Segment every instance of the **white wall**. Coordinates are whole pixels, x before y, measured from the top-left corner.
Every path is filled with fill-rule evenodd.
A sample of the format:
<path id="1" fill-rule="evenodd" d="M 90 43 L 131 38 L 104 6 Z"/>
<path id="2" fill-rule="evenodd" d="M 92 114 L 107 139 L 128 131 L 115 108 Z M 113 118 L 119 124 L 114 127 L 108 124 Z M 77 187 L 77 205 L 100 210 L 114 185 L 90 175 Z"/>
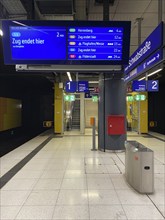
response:
<path id="1" fill-rule="evenodd" d="M 85 99 L 85 126 L 86 128 L 91 127 L 90 123 L 90 119 L 91 117 L 95 117 L 96 119 L 96 127 L 98 127 L 98 102 L 92 102 L 92 99 Z"/>

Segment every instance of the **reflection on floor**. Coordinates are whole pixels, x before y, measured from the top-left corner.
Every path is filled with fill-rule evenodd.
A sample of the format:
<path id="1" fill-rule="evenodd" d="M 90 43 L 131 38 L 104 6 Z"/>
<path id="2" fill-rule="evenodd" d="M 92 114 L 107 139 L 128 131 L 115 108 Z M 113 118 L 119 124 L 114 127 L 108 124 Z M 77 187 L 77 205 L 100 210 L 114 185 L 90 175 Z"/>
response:
<path id="1" fill-rule="evenodd" d="M 94 219 L 101 220 L 116 219 L 140 220 L 165 219 L 165 142 L 155 138 L 149 138 L 136 134 L 128 133 L 128 140 L 136 140 L 154 151 L 155 175 L 155 190 L 154 194 L 146 195 L 139 194 L 127 184 L 124 174 L 125 170 L 125 153 L 114 153 L 95 151 L 91 151 L 92 137 L 92 133 L 91 129 L 87 129 L 84 135 L 80 135 L 79 131 L 66 132 L 63 138 L 54 137 L 23 167 L 5 186 L 1 188 L 0 195 L 1 206 L 0 219 L 14 220 L 15 219 L 25 220 L 54 219 L 58 220 L 71 219 L 77 220 L 80 219 L 85 220 Z M 44 134 L 36 137 L 1 158 L 1 177 L 11 169 L 15 165 L 49 137 L 49 134 Z M 151 135 L 160 137 L 158 134 L 152 133 Z"/>

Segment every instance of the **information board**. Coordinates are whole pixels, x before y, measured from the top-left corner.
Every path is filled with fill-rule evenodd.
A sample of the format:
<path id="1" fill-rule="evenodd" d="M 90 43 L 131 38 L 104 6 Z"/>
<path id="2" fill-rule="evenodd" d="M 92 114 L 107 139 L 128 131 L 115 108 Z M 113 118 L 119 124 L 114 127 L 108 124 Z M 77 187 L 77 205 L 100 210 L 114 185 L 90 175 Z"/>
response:
<path id="1" fill-rule="evenodd" d="M 144 80 L 140 80 L 142 81 L 135 80 L 134 82 L 133 80 L 132 87 L 132 91 L 141 92 L 146 91 L 146 81 Z"/>
<path id="2" fill-rule="evenodd" d="M 63 65 L 67 64 L 72 65 L 119 65 L 128 64 L 130 41 L 130 21 L 63 21 L 39 21 L 25 20 L 21 21 L 3 20 L 2 25 L 4 35 L 3 36 L 4 60 L 5 64 L 44 64 Z"/>
<path id="3" fill-rule="evenodd" d="M 88 92 L 89 88 L 88 83 L 88 81 L 78 81 L 78 92 Z"/>

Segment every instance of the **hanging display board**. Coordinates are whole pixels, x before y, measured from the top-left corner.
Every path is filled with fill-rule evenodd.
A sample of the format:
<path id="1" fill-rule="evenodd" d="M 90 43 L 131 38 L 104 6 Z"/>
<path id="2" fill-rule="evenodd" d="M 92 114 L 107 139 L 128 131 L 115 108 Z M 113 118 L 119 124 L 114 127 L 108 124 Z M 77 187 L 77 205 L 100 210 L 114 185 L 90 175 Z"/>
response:
<path id="1" fill-rule="evenodd" d="M 103 21 L 34 21 L 30 20 L 16 21 L 6 20 L 2 22 L 3 32 L 4 33 L 3 37 L 4 59 L 5 64 L 33 64 L 46 65 L 44 64 L 63 65 L 119 65 L 128 64 L 130 40 L 130 22 L 124 21 L 115 22 Z"/>

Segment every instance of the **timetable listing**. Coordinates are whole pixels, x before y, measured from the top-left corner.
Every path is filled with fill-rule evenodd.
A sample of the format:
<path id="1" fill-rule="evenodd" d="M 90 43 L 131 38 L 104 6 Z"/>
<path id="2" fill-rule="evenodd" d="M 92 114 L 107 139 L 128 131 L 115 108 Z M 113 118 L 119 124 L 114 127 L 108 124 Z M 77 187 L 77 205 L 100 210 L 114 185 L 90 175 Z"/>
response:
<path id="1" fill-rule="evenodd" d="M 85 47 L 70 47 L 69 49 L 69 53 L 73 53 L 74 51 L 75 55 L 77 53 L 99 53 L 97 54 L 102 53 L 100 54 L 109 53 L 107 54 L 112 53 L 122 53 L 122 49 L 120 48 L 115 48 L 111 47 L 113 48 L 106 47 L 108 48 L 96 47 L 98 48 L 94 47 L 89 47 L 91 48 Z"/>
<path id="2" fill-rule="evenodd" d="M 98 60 L 120 60 L 122 58 L 122 54 L 117 55 L 115 54 L 80 54 L 82 55 L 78 54 L 70 54 L 69 57 L 69 59 L 78 60 L 89 60 L 87 59 L 91 60 L 89 59 Z"/>
<path id="3" fill-rule="evenodd" d="M 76 28 L 72 27 L 74 28 L 69 28 L 68 35 L 68 59 L 71 60 L 103 60 L 120 60 L 122 59 L 123 35 L 123 28 L 111 28 L 105 27 L 99 28 L 95 27 L 83 28 L 85 27 L 77 28 Z"/>
<path id="4" fill-rule="evenodd" d="M 108 47 L 113 46 L 117 46 L 122 47 L 122 42 L 118 42 L 114 41 L 115 42 L 110 41 L 112 42 L 108 41 L 109 42 L 105 41 L 97 41 L 93 42 L 89 41 L 83 41 L 77 42 L 79 41 L 75 42 L 77 41 L 71 41 L 67 44 L 69 44 L 69 46 L 76 46 L 74 47 L 79 46 L 97 46 L 95 47 L 100 46 L 110 46 Z"/>
<path id="5" fill-rule="evenodd" d="M 98 40 L 102 40 L 102 39 L 106 40 L 106 41 L 110 39 L 113 40 L 122 40 L 123 34 L 103 34 L 105 33 L 101 34 L 90 35 L 82 34 L 72 34 L 68 36 L 69 41 L 70 40 L 74 40 L 73 39 L 77 41 L 84 40 L 91 40 L 93 41 Z"/>

